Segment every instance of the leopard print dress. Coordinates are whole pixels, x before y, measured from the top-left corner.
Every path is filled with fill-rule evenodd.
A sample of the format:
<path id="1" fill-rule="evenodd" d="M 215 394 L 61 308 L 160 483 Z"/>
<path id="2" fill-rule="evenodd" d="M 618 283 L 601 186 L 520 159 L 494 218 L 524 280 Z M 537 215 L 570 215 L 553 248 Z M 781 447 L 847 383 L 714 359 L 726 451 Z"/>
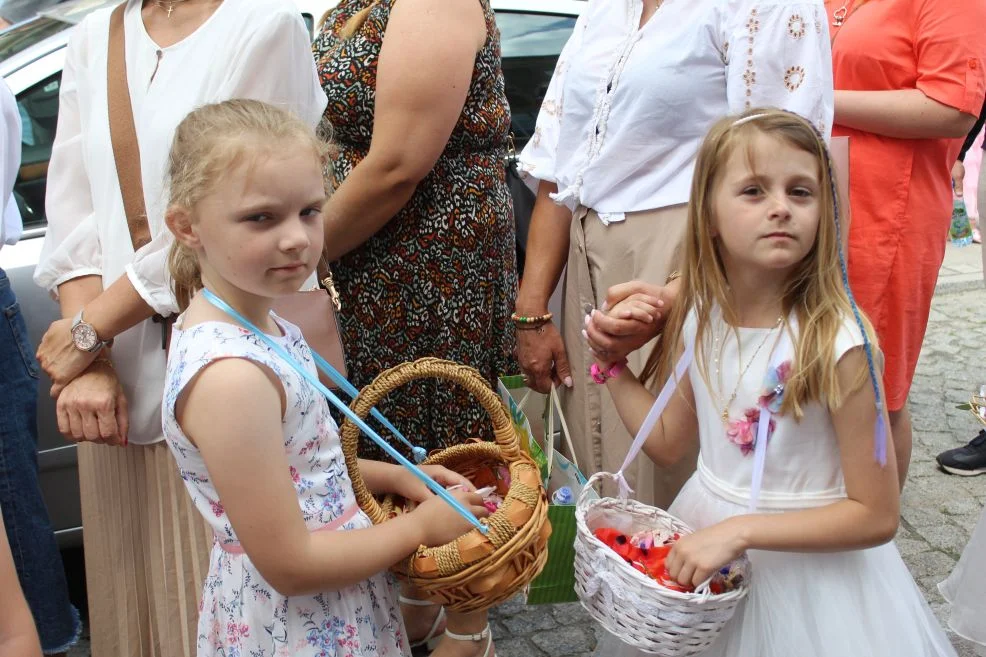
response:
<path id="1" fill-rule="evenodd" d="M 497 376 L 518 371 L 514 358 L 515 333 L 510 320 L 517 289 L 514 221 L 503 162 L 511 122 L 501 65 L 500 35 L 488 0 L 479 0 L 486 16 L 488 39 L 476 58 L 465 106 L 442 155 L 404 208 L 369 240 L 331 265 L 341 300 L 340 326 L 350 380 L 362 388 L 384 369 L 422 357 L 433 356 L 472 366 L 495 387 Z M 396 0 L 344 0 L 328 16 L 313 46 L 322 85 L 329 99 L 324 118 L 339 149 L 335 162 L 335 176 L 340 185 L 368 152 L 373 126 L 377 62 L 389 16 Z M 459 443 L 468 437 L 492 438 L 490 419 L 469 394 L 449 383 L 428 380 L 413 382 L 390 394 L 378 407 L 408 439 L 430 451 Z M 347 41 L 338 36 L 349 17 L 373 4 L 361 29 Z M 382 451 L 364 437 L 359 455 L 379 459 Z"/>

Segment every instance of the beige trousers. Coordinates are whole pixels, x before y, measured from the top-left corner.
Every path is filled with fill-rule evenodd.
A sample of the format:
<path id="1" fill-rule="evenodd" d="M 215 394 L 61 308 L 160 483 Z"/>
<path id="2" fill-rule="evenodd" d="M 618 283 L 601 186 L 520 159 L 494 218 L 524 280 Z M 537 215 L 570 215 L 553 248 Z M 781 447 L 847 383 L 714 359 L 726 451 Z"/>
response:
<path id="1" fill-rule="evenodd" d="M 194 657 L 196 653 L 198 606 L 214 535 L 193 505 L 169 449 L 164 441 L 152 445 L 121 448 L 81 443 L 78 452 L 92 657 Z"/>
<path id="2" fill-rule="evenodd" d="M 588 373 L 593 360 L 582 335 L 586 313 L 602 304 L 609 286 L 637 279 L 661 285 L 676 267 L 677 253 L 685 232 L 687 205 L 679 205 L 651 211 L 628 213 L 624 221 L 604 225 L 594 210 L 580 207 L 575 211 L 571 225 L 571 237 L 564 291 L 562 331 L 574 383 L 572 390 L 562 389 L 562 402 L 580 467 L 586 477 L 598 471 L 617 472 L 627 453 L 633 439 L 623 425 L 605 387 L 594 383 Z M 694 451 L 672 468 L 660 469 L 641 453 L 625 473 L 637 500 L 666 509 L 695 468 L 698 440 Z M 652 342 L 628 357 L 631 370 L 639 374 L 652 348 Z M 616 489 L 604 487 L 604 494 L 613 495 Z"/>

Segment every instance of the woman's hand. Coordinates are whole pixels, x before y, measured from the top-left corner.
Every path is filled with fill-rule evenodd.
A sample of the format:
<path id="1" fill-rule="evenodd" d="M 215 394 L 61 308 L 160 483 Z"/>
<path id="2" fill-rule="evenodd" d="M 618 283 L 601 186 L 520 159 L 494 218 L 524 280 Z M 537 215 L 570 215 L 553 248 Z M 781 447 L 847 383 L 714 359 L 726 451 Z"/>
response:
<path id="1" fill-rule="evenodd" d="M 588 345 L 602 361 L 619 362 L 657 336 L 662 328 L 680 290 L 680 278 L 660 287 L 641 281 L 632 281 L 611 287 L 607 292 L 607 297 L 603 307 L 607 312 L 595 310 L 589 315 L 585 330 Z M 646 321 L 645 317 L 650 317 L 650 321 Z"/>
<path id="2" fill-rule="evenodd" d="M 48 375 L 52 381 L 51 396 L 56 399 L 61 393 L 66 385 L 85 371 L 96 358 L 99 353 L 91 353 L 80 350 L 74 344 L 71 333 L 72 319 L 66 318 L 54 321 L 44 335 L 37 351 L 37 358 L 41 367 Z"/>
<path id="3" fill-rule="evenodd" d="M 396 478 L 393 492 L 419 504 L 436 495 L 429 488 L 408 469 L 399 466 L 401 471 Z M 472 492 L 476 489 L 467 478 L 440 465 L 424 465 L 418 467 L 444 488 L 456 486 L 467 492 Z"/>
<path id="4" fill-rule="evenodd" d="M 552 385 L 572 387 L 571 373 L 564 342 L 556 326 L 551 321 L 536 329 L 518 329 L 516 333 L 517 339 L 516 356 L 525 377 L 526 384 L 537 392 L 548 393 Z"/>
<path id="5" fill-rule="evenodd" d="M 92 363 L 82 374 L 68 383 L 57 397 L 56 412 L 59 431 L 69 440 L 121 446 L 126 446 L 129 423 L 126 397 L 110 361 L 101 358 Z"/>
<path id="6" fill-rule="evenodd" d="M 697 587 L 725 565 L 742 555 L 747 548 L 744 531 L 742 516 L 737 516 L 691 534 L 683 535 L 674 545 L 665 562 L 669 575 L 682 585 Z"/>

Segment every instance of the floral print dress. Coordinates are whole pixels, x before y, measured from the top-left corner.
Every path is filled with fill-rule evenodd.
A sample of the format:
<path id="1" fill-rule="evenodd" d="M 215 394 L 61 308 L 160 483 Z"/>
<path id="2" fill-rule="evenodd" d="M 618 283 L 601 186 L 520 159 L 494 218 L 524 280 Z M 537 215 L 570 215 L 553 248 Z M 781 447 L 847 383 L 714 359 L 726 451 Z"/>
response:
<path id="1" fill-rule="evenodd" d="M 513 355 L 514 330 L 510 320 L 517 289 L 515 234 L 511 199 L 506 185 L 504 163 L 510 118 L 500 60 L 500 35 L 488 0 L 478 0 L 486 16 L 488 39 L 476 58 L 465 105 L 443 153 L 403 209 L 369 240 L 331 265 L 341 298 L 340 327 L 350 378 L 359 389 L 372 381 L 382 370 L 428 355 L 472 366 L 495 387 L 497 376 L 518 372 Z M 373 127 L 377 62 L 394 0 L 343 0 L 329 15 L 313 47 L 322 85 L 329 99 L 324 117 L 340 150 L 333 165 L 340 184 L 368 153 Z M 429 450 L 454 445 L 470 437 L 493 438 L 487 415 L 468 394 L 448 384 L 429 380 L 412 382 L 382 400 L 378 408 L 413 442 Z M 372 4 L 364 25 L 351 39 L 341 40 L 338 33 L 351 16 Z M 360 456 L 380 459 L 380 450 L 364 441 Z"/>
<path id="2" fill-rule="evenodd" d="M 164 433 L 194 504 L 214 530 L 216 538 L 201 598 L 197 643 L 198 657 L 390 657 L 410 654 L 392 577 L 385 571 L 348 588 L 311 595 L 284 597 L 269 585 L 241 549 L 199 450 L 186 438 L 175 417 L 175 405 L 182 390 L 205 367 L 221 358 L 247 359 L 272 370 L 282 383 L 287 402 L 282 435 L 291 477 L 297 492 L 299 509 L 310 531 L 325 529 L 335 521 L 341 531 L 371 527 L 371 520 L 357 508 L 336 427 L 324 398 L 290 366 L 244 328 L 224 322 L 206 322 L 184 330 L 175 328 L 168 365 L 163 410 Z M 275 317 L 284 335 L 275 338 L 297 361 L 315 373 L 311 353 L 297 327 Z"/>

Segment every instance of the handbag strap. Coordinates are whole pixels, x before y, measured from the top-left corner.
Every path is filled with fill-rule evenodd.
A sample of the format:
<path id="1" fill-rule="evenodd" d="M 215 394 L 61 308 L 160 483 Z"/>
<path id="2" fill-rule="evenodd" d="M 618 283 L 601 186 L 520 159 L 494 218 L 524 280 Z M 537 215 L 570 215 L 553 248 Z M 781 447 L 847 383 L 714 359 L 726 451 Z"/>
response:
<path id="1" fill-rule="evenodd" d="M 444 488 L 418 467 L 412 463 L 372 429 L 352 410 L 318 379 L 314 374 L 297 362 L 283 346 L 279 344 L 226 302 L 209 290 L 203 289 L 203 297 L 217 308 L 225 312 L 254 334 L 259 340 L 300 375 L 348 418 L 388 455 L 410 471 L 429 488 L 451 506 L 485 536 L 488 531 L 487 526 L 483 523 Z"/>
<path id="2" fill-rule="evenodd" d="M 546 403 L 546 426 L 544 451 L 546 458 L 547 470 L 549 477 L 552 469 L 555 450 L 554 443 L 555 421 L 555 412 L 561 425 L 562 437 L 571 456 L 570 459 L 574 467 L 581 472 L 568 427 L 561 405 L 556 386 L 552 384 Z"/>
<path id="3" fill-rule="evenodd" d="M 151 239 L 147 217 L 142 182 L 140 155 L 127 76 L 124 15 L 128 2 L 123 2 L 114 9 L 110 17 L 107 68 L 107 92 L 109 127 L 113 153 L 125 214 L 134 251 L 149 243 Z"/>

